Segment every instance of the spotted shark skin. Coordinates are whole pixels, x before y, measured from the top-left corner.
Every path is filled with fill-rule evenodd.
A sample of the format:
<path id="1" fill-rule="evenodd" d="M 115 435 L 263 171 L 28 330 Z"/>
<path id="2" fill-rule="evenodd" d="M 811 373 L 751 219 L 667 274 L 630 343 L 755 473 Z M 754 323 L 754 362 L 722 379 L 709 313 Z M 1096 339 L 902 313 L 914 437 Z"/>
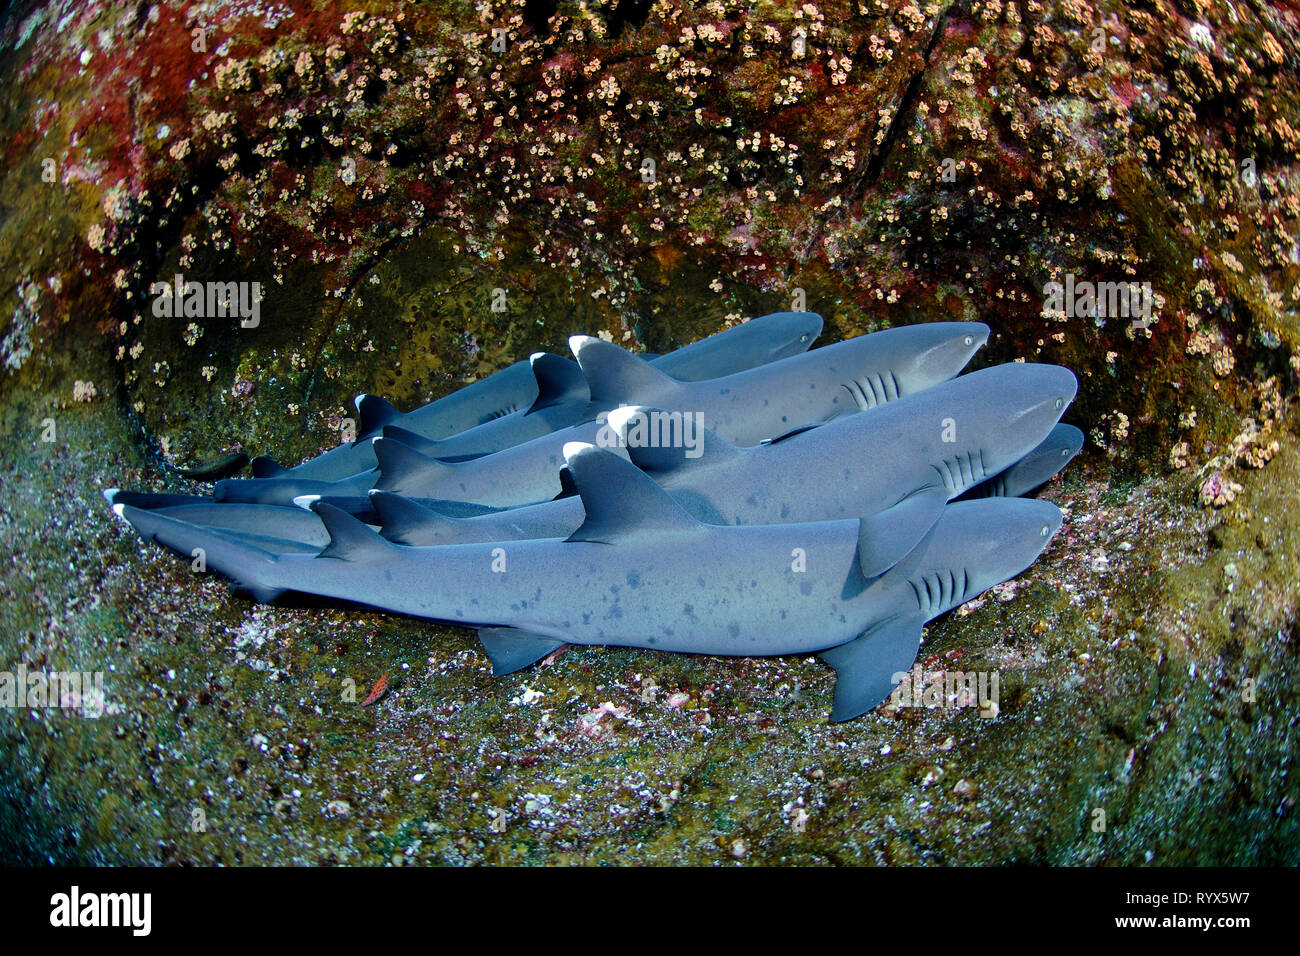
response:
<path id="1" fill-rule="evenodd" d="M 586 514 L 582 526 L 569 537 L 419 548 L 394 545 L 345 513 L 319 502 L 315 507 L 330 534 L 330 545 L 317 555 L 271 554 L 217 532 L 154 514 L 158 526 L 174 525 L 207 554 L 207 563 L 265 601 L 288 589 L 357 602 L 393 612 L 475 626 L 498 674 L 524 668 L 564 643 L 734 656 L 820 653 L 838 672 L 832 720 L 852 719 L 881 703 L 915 658 L 924 623 L 1025 569 L 1038 557 L 1060 525 L 1061 512 L 1048 502 L 995 498 L 949 505 L 908 551 L 890 526 L 854 519 L 785 525 L 711 526 L 696 521 L 650 476 L 609 450 L 575 444 L 566 448 L 566 462 Z M 131 506 L 117 504 L 118 515 L 134 521 Z"/>

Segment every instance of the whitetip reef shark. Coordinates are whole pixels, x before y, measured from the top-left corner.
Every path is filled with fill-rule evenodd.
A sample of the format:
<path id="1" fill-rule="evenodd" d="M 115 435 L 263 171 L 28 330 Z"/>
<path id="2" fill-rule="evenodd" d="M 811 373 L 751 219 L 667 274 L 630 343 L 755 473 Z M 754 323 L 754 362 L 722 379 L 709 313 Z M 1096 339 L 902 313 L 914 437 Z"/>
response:
<path id="1" fill-rule="evenodd" d="M 863 335 L 743 372 L 700 382 L 682 382 L 668 377 L 620 347 L 586 336 L 575 336 L 571 344 L 590 389 L 593 402 L 657 403 L 664 408 L 691 414 L 725 441 L 748 446 L 839 415 L 872 409 L 952 378 L 988 340 L 989 328 L 982 323 L 936 322 L 901 327 Z M 214 500 L 288 504 L 301 495 L 340 496 L 365 494 L 372 487 L 405 495 L 466 501 L 494 507 L 514 507 L 562 494 L 558 478 L 564 444 L 596 441 L 603 424 L 594 421 L 565 428 L 487 456 L 455 463 L 427 457 L 395 440 L 381 437 L 372 442 L 379 467 L 333 483 L 286 478 L 222 480 L 214 487 Z"/>
<path id="2" fill-rule="evenodd" d="M 356 440 L 287 469 L 265 456 L 253 460 L 254 478 L 289 477 L 335 481 L 375 467 L 376 462 L 369 440 L 387 427 L 428 444 L 427 450 L 436 457 L 453 459 L 479 457 L 594 417 L 600 409 L 587 407 L 592 403 L 583 374 L 574 361 L 547 353 L 535 353 L 528 361 L 519 362 L 429 404 L 403 414 L 377 395 L 358 395 L 355 401 L 360 421 Z M 811 312 L 780 312 L 759 316 L 663 355 L 639 357 L 660 371 L 682 381 L 710 380 L 807 352 L 823 328 L 823 317 Z"/>
<path id="3" fill-rule="evenodd" d="M 1076 428 L 1056 424 L 1076 394 L 1077 382 L 1070 370 L 1050 365 L 1011 363 L 966 374 L 864 414 L 848 415 L 777 441 L 741 449 L 704 431 L 700 458 L 690 458 L 683 446 L 635 446 L 631 426 L 658 413 L 635 405 L 611 412 L 607 423 L 622 453 L 653 476 L 695 519 L 714 524 L 777 524 L 871 515 L 887 511 L 907 497 L 930 492 L 935 515 L 950 498 L 997 486 L 984 493 L 1009 494 L 1029 481 L 1026 491 L 1052 476 L 1043 470 L 1063 467 L 1060 438 L 1082 437 Z M 409 498 L 373 490 L 367 498 L 324 500 L 382 527 L 382 535 L 395 543 L 415 546 L 567 536 L 580 526 L 585 516 L 577 495 L 475 516 L 445 514 L 458 503 Z M 305 553 L 325 547 L 328 535 L 312 511 L 259 504 L 220 504 L 199 500 L 161 509 L 163 516 L 257 536 L 244 538 L 268 551 Z M 175 539 L 175 525 L 156 529 L 146 514 L 139 517 L 136 529 L 170 547 Z M 110 503 L 133 503 L 130 493 L 108 493 Z M 309 497 L 297 501 L 309 508 Z"/>
<path id="4" fill-rule="evenodd" d="M 393 544 L 347 513 L 317 501 L 315 506 L 331 541 L 318 555 L 272 554 L 214 531 L 178 522 L 207 553 L 207 563 L 264 601 L 291 590 L 362 603 L 385 610 L 475 627 L 498 675 L 527 666 L 566 643 L 733 656 L 762 656 L 820 653 L 838 672 L 832 720 L 849 720 L 880 704 L 915 658 L 924 623 L 1022 571 L 1040 554 L 1061 523 L 1061 512 L 1047 501 L 998 497 L 948 505 L 916 544 L 909 521 L 852 518 L 827 522 L 747 526 L 705 525 L 691 516 L 652 477 L 610 450 L 573 442 L 565 448 L 565 462 L 586 514 L 581 526 L 568 537 L 413 548 Z M 114 504 L 117 515 L 134 521 L 131 505 Z"/>

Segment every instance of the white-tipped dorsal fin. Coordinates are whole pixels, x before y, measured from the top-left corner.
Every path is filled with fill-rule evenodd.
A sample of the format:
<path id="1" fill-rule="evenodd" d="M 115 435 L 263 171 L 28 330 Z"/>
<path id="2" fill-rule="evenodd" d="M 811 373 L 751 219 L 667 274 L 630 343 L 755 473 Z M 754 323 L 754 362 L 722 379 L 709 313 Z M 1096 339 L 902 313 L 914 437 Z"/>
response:
<path id="1" fill-rule="evenodd" d="M 538 395 L 528 410 L 528 415 L 544 408 L 570 403 L 586 403 L 590 398 L 586 380 L 580 367 L 572 360 L 541 351 L 529 357 L 538 388 Z"/>
<path id="2" fill-rule="evenodd" d="M 314 510 L 314 504 L 321 499 L 321 496 L 316 494 L 295 496 L 292 500 L 294 505 L 305 510 Z"/>
<path id="3" fill-rule="evenodd" d="M 611 451 L 583 443 L 571 442 L 564 446 L 567 467 L 583 504 L 586 516 L 583 525 L 566 540 L 595 542 L 611 544 L 630 536 L 699 529 L 703 526 L 687 513 L 660 485 L 630 462 Z"/>
<path id="4" fill-rule="evenodd" d="M 574 335 L 569 342 L 586 381 L 591 401 L 607 404 L 654 401 L 672 407 L 675 403 L 669 399 L 681 392 L 683 385 L 637 356 L 612 343 L 586 335 Z"/>
<path id="5" fill-rule="evenodd" d="M 319 499 L 312 509 L 322 521 L 331 540 L 317 557 L 355 561 L 386 552 L 391 546 L 372 528 L 346 512 Z"/>
<path id="6" fill-rule="evenodd" d="M 360 420 L 357 433 L 357 442 L 378 434 L 384 426 L 401 415 L 397 409 L 381 397 L 369 394 L 359 394 L 354 400 Z"/>
<path id="7" fill-rule="evenodd" d="M 727 442 L 706 428 L 689 413 L 663 410 L 646 406 L 624 406 L 609 412 L 607 422 L 619 445 L 635 465 L 657 478 L 663 478 L 683 468 L 706 463 L 714 464 L 734 455 L 743 454 L 744 450 Z"/>

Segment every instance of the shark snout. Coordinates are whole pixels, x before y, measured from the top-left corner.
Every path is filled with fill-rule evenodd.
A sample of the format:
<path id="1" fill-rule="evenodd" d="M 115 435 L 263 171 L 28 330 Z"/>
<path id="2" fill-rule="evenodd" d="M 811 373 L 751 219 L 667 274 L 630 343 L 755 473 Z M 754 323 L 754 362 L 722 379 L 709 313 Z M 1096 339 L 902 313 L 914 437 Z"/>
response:
<path id="1" fill-rule="evenodd" d="M 912 336 L 929 341 L 916 351 L 912 365 L 912 376 L 917 378 L 915 388 L 923 388 L 957 375 L 970 361 L 977 351 L 987 343 L 990 333 L 989 326 L 978 322 L 941 322 L 907 327 Z"/>
<path id="2" fill-rule="evenodd" d="M 769 361 L 774 361 L 801 354 L 807 351 L 820 334 L 824 324 L 821 316 L 811 312 L 784 312 L 762 317 L 764 321 L 774 326 L 774 344 L 770 352 Z"/>

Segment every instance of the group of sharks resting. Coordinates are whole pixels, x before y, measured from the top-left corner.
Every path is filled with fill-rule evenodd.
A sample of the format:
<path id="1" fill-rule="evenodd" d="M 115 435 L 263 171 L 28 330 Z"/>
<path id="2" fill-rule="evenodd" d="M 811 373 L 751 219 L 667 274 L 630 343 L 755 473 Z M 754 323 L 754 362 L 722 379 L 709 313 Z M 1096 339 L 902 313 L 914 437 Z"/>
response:
<path id="1" fill-rule="evenodd" d="M 812 313 L 778 313 L 759 317 L 663 356 L 636 355 L 602 339 L 575 335 L 569 342 L 577 362 L 542 352 L 407 414 L 368 394 L 357 399 L 361 437 L 292 468 L 256 458 L 253 478 L 218 480 L 211 497 L 107 491 L 113 510 L 147 539 L 204 562 L 261 602 L 299 591 L 475 628 L 497 675 L 527 667 L 567 643 L 739 656 L 818 654 L 838 672 L 831 720 L 849 720 L 879 705 L 914 662 L 925 623 L 1025 570 L 1045 548 L 1063 519 L 1055 505 L 1027 496 L 1062 468 L 1082 447 L 1082 432 L 1058 421 L 1076 394 L 1076 377 L 1064 367 L 1016 362 L 958 375 L 989 336 L 981 323 L 937 322 L 893 328 L 810 350 L 823 321 Z"/>

